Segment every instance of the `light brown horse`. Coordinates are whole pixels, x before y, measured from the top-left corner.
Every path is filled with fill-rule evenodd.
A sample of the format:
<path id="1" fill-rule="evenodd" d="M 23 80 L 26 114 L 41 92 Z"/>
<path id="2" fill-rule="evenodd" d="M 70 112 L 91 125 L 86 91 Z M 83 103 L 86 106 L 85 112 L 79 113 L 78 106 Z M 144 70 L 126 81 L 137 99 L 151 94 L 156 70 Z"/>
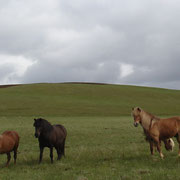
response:
<path id="1" fill-rule="evenodd" d="M 7 156 L 7 161 L 6 166 L 8 166 L 11 158 L 10 152 L 14 151 L 14 164 L 16 164 L 17 155 L 17 151 L 19 144 L 19 136 L 17 132 L 13 131 L 7 131 L 3 132 L 0 136 L 0 154 L 5 154 L 6 152 Z"/>
<path id="2" fill-rule="evenodd" d="M 134 118 L 134 126 L 137 127 L 139 123 L 140 123 L 144 130 L 147 134 L 150 139 L 152 139 L 152 141 L 150 141 L 151 153 L 153 153 L 153 149 L 152 147 L 154 142 L 156 146 L 161 158 L 165 157 L 164 156 L 161 149 L 161 141 L 167 142 L 166 141 L 169 139 L 173 137 L 176 137 L 179 144 L 179 150 L 178 154 L 180 157 L 180 117 L 174 117 L 163 119 L 161 119 L 149 113 L 138 107 L 132 109 L 132 115 Z"/>

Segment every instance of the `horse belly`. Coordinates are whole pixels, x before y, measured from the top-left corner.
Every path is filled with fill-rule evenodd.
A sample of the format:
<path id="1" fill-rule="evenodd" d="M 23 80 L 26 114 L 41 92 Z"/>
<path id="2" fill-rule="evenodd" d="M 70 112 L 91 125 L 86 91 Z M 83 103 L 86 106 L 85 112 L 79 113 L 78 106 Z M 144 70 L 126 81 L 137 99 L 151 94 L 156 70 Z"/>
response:
<path id="1" fill-rule="evenodd" d="M 160 131 L 160 139 L 165 139 L 173 137 L 177 134 L 177 130 L 175 129 L 164 129 Z"/>
<path id="2" fill-rule="evenodd" d="M 49 139 L 45 139 L 41 137 L 40 139 L 39 137 L 39 143 L 41 147 L 51 147 L 51 143 L 50 143 Z"/>
<path id="3" fill-rule="evenodd" d="M 159 121 L 157 125 L 158 127 L 160 139 L 170 138 L 175 136 L 177 133 L 178 128 L 177 130 L 177 124 L 175 119 L 163 119 Z"/>
<path id="4" fill-rule="evenodd" d="M 41 147 L 46 147 L 51 148 L 49 147 L 54 147 L 55 141 L 56 139 L 54 134 L 50 134 L 50 135 L 46 137 L 42 136 L 39 137 L 39 143 Z"/>

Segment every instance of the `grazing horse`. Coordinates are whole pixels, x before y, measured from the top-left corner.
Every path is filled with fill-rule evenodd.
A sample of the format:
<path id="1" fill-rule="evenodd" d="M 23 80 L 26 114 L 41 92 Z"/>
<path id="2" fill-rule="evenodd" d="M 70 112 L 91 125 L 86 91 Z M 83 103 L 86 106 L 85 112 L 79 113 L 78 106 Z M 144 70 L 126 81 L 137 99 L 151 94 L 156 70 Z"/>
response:
<path id="1" fill-rule="evenodd" d="M 155 143 L 151 137 L 150 137 L 148 132 L 144 129 L 143 128 L 144 131 L 145 139 L 148 143 L 149 141 L 151 154 L 152 156 L 154 153 L 154 147 L 156 146 Z M 173 151 L 174 146 L 175 146 L 174 142 L 172 138 L 167 139 L 163 140 L 165 147 L 166 150 L 169 151 Z"/>
<path id="2" fill-rule="evenodd" d="M 138 107 L 132 109 L 132 115 L 134 118 L 134 126 L 137 127 L 139 123 L 140 123 L 143 128 L 145 133 L 148 137 L 150 140 L 150 144 L 151 154 L 153 154 L 153 145 L 155 144 L 159 153 L 161 158 L 165 157 L 164 156 L 161 150 L 161 141 L 164 141 L 166 147 L 166 143 L 170 140 L 172 142 L 170 138 L 175 137 L 176 137 L 179 144 L 179 150 L 178 154 L 180 157 L 180 117 L 174 117 L 163 119 L 161 119 L 149 113 Z"/>
<path id="3" fill-rule="evenodd" d="M 17 151 L 19 144 L 19 138 L 20 140 L 18 133 L 14 131 L 7 131 L 3 132 L 0 136 L 0 154 L 5 154 L 6 152 L 7 156 L 7 160 L 6 167 L 8 166 L 11 158 L 10 152 L 14 151 L 14 164 L 16 164 L 17 155 Z"/>
<path id="4" fill-rule="evenodd" d="M 67 134 L 67 132 L 64 126 L 60 125 L 51 125 L 47 120 L 40 118 L 38 119 L 34 119 L 35 135 L 36 139 L 37 137 L 39 141 L 40 152 L 39 163 L 41 163 L 43 154 L 44 147 L 46 147 L 50 148 L 50 153 L 51 163 L 53 163 L 53 146 L 56 149 L 58 157 L 57 159 L 60 160 L 62 155 L 66 156 L 65 155 L 65 142 Z"/>

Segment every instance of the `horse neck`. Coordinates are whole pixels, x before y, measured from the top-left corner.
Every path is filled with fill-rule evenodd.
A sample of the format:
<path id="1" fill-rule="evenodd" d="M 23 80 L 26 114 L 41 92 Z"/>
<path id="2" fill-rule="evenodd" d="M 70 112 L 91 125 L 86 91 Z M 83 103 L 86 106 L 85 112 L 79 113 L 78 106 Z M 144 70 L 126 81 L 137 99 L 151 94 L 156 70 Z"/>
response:
<path id="1" fill-rule="evenodd" d="M 44 124 L 43 131 L 42 130 L 43 134 L 45 133 L 46 134 L 50 133 L 53 129 L 53 127 L 48 121 L 45 126 Z"/>
<path id="2" fill-rule="evenodd" d="M 141 124 L 144 129 L 148 131 L 150 127 L 151 123 L 151 122 L 154 117 L 148 113 L 144 111 L 142 111 L 140 115 L 141 117 Z"/>

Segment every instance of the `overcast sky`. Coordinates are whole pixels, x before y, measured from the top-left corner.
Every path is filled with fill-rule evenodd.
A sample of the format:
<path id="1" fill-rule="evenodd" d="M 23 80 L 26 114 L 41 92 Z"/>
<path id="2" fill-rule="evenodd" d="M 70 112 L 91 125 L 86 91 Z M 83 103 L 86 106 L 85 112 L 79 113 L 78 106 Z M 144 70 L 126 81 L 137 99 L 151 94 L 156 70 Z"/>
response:
<path id="1" fill-rule="evenodd" d="M 180 1 L 178 0 L 78 0 L 0 0 L 0 84 L 23 83 L 54 82 L 95 82 L 136 85 L 180 89 Z"/>

